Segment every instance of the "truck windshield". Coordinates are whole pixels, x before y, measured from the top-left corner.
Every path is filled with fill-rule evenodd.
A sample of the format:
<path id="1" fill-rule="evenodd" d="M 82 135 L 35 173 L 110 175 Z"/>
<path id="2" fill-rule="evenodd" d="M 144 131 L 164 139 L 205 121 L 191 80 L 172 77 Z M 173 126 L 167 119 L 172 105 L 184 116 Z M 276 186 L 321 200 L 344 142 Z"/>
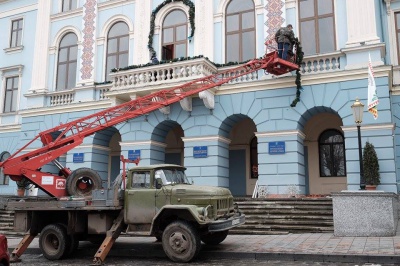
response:
<path id="1" fill-rule="evenodd" d="M 157 178 L 161 178 L 163 182 L 164 185 L 171 184 L 189 184 L 189 182 L 183 170 L 179 169 L 164 169 L 162 170 L 157 170 L 155 174 L 156 179 Z"/>

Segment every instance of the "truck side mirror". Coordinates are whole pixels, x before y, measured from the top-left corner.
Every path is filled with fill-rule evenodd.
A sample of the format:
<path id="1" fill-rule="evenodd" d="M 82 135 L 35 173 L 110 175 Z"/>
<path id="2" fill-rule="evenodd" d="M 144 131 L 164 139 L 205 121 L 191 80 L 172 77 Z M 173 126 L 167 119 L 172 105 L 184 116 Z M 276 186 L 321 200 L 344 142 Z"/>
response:
<path id="1" fill-rule="evenodd" d="M 156 189 L 161 189 L 163 184 L 162 183 L 162 179 L 161 178 L 157 178 L 156 181 Z"/>

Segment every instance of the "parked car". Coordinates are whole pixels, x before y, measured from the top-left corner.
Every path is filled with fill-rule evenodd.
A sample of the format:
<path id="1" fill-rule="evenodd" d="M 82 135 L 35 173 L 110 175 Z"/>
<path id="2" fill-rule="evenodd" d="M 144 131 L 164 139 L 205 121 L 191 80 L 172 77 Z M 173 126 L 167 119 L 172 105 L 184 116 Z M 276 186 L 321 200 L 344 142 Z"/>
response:
<path id="1" fill-rule="evenodd" d="M 9 266 L 10 264 L 10 258 L 8 248 L 8 243 L 7 239 L 5 235 L 0 234 L 0 266 Z"/>

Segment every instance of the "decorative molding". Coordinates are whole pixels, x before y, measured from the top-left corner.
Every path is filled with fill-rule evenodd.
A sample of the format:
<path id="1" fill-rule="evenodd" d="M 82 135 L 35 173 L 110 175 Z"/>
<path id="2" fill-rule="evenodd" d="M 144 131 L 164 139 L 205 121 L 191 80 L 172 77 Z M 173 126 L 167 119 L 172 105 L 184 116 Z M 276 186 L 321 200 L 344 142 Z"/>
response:
<path id="1" fill-rule="evenodd" d="M 96 26 L 97 12 L 97 0 L 87 0 L 84 5 L 83 14 L 84 12 L 83 21 L 83 46 L 81 60 L 82 58 L 80 71 L 82 80 L 88 79 L 93 80 L 94 65 L 95 45 Z"/>
<path id="2" fill-rule="evenodd" d="M 390 130 L 394 131 L 395 129 L 395 125 L 394 123 L 392 124 L 361 124 L 361 129 L 364 130 Z M 355 125 L 353 126 L 343 126 L 341 127 L 343 131 L 344 132 L 348 132 L 357 131 L 357 126 Z"/>
<path id="3" fill-rule="evenodd" d="M 0 19 L 6 18 L 7 17 L 11 17 L 25 13 L 37 10 L 38 8 L 38 4 L 31 4 L 33 5 L 29 5 L 17 8 L 2 12 L 0 12 Z"/>
<path id="4" fill-rule="evenodd" d="M 9 54 L 14 53 L 21 52 L 24 48 L 24 46 L 22 45 L 14 47 L 6 48 L 3 49 L 5 53 Z"/>
<path id="5" fill-rule="evenodd" d="M 69 11 L 63 12 L 58 13 L 50 16 L 50 18 L 52 22 L 61 21 L 66 19 L 75 17 L 82 16 L 83 9 L 82 7 L 80 8 L 74 9 Z"/>
<path id="6" fill-rule="evenodd" d="M 70 152 L 69 152 L 70 154 L 73 150 L 78 149 L 89 149 L 93 150 L 94 149 L 101 150 L 109 152 L 111 151 L 111 148 L 109 147 L 99 145 L 91 144 L 82 144 L 84 145 L 80 145 L 76 147 Z"/>
<path id="7" fill-rule="evenodd" d="M 6 71 L 7 72 L 18 71 L 19 74 L 21 74 L 24 67 L 24 65 L 18 64 L 20 65 L 9 66 L 1 68 L 0 69 L 0 74 L 1 76 L 5 76 Z"/>
<path id="8" fill-rule="evenodd" d="M 215 141 L 222 142 L 228 144 L 232 143 L 231 142 L 231 140 L 227 138 L 217 135 L 213 136 L 209 136 L 193 137 L 182 137 L 182 141 L 185 142 L 194 142 Z"/>
<path id="9" fill-rule="evenodd" d="M 133 4 L 137 1 L 133 0 L 108 0 L 108 1 L 101 3 L 98 4 L 98 10 L 101 11 L 108 9 L 114 8 L 116 7 L 120 8 L 119 7 L 130 4 Z"/>
<path id="10" fill-rule="evenodd" d="M 1 125 L 0 127 L 0 131 L 3 133 L 20 132 L 21 130 L 21 124 L 15 124 L 11 125 Z"/>
<path id="11" fill-rule="evenodd" d="M 205 90 L 207 91 L 203 91 L 199 92 L 199 98 L 204 100 L 203 101 L 203 102 L 206 108 L 210 109 L 214 109 L 215 105 L 214 94 L 209 90 Z"/>
<path id="12" fill-rule="evenodd" d="M 142 141 L 124 142 L 119 142 L 119 143 L 121 147 L 138 146 L 155 146 L 163 148 L 166 148 L 167 146 L 167 144 L 151 140 L 149 141 Z"/>
<path id="13" fill-rule="evenodd" d="M 192 97 L 185 97 L 187 98 L 183 98 L 180 102 L 181 108 L 186 111 L 191 112 L 192 110 Z"/>
<path id="14" fill-rule="evenodd" d="M 39 116 L 59 114 L 70 112 L 82 112 L 94 110 L 105 109 L 111 107 L 111 101 L 107 100 L 97 101 L 87 102 L 75 103 L 67 105 L 54 106 L 50 107 L 42 108 L 33 108 L 19 111 L 22 118 Z"/>
<path id="15" fill-rule="evenodd" d="M 269 137 L 286 136 L 291 136 L 295 135 L 300 137 L 301 139 L 305 139 L 306 136 L 302 131 L 298 130 L 289 130 L 287 131 L 283 131 L 265 132 L 255 132 L 255 135 L 257 138 L 262 137 Z"/>

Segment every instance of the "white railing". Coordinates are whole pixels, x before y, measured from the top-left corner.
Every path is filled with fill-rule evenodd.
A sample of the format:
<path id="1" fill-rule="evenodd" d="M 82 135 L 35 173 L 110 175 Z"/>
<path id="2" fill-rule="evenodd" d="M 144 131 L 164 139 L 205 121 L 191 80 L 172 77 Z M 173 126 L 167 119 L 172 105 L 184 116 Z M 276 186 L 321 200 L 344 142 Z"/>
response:
<path id="1" fill-rule="evenodd" d="M 106 87 L 104 86 L 98 87 L 96 87 L 96 100 L 108 100 L 109 98 L 110 97 L 106 96 L 106 93 L 110 91 L 111 84 Z"/>
<path id="2" fill-rule="evenodd" d="M 122 71 L 110 74 L 110 76 L 113 82 L 111 89 L 111 91 L 127 89 L 141 88 L 141 87 L 157 85 L 187 81 L 207 76 L 216 73 L 217 69 L 211 62 L 204 58 L 200 58 L 198 59 L 162 64 Z"/>
<path id="3" fill-rule="evenodd" d="M 259 78 L 258 71 L 257 71 L 241 76 L 228 82 L 228 84 L 232 84 L 237 83 L 254 81 L 259 80 Z M 233 71 L 233 69 L 234 69 L 238 67 L 240 65 L 232 65 L 234 66 L 220 68 L 219 67 L 218 72 L 222 72 L 229 71 L 229 69 L 232 69 L 232 70 L 232 72 L 228 72 L 222 75 L 224 78 L 227 77 L 234 76 L 239 74 L 241 73 L 237 71 Z M 242 73 L 244 72 L 243 70 Z"/>
<path id="4" fill-rule="evenodd" d="M 71 91 L 62 91 L 58 92 L 53 92 L 49 95 L 50 99 L 50 106 L 64 105 L 72 103 L 74 100 L 75 93 Z"/>
<path id="5" fill-rule="evenodd" d="M 341 70 L 340 61 L 340 57 L 345 55 L 343 53 L 339 52 L 338 53 L 334 53 L 318 55 L 308 56 L 303 58 L 303 62 L 301 66 L 300 65 L 301 71 L 301 73 L 306 75 L 309 74 L 316 74 L 320 73 L 331 72 Z"/>

